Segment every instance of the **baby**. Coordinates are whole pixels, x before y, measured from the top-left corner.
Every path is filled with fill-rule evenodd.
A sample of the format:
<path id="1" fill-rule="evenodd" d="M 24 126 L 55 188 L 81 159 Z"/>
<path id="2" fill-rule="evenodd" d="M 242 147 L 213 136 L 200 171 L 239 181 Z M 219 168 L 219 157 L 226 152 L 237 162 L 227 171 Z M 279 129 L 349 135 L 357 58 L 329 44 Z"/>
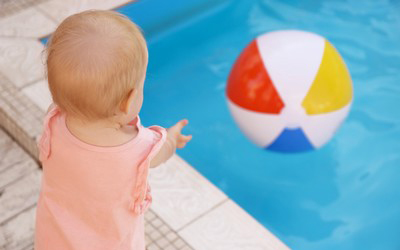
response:
<path id="1" fill-rule="evenodd" d="M 191 139 L 191 135 L 182 135 L 181 130 L 189 122 L 183 119 L 167 130 L 159 126 L 143 127 L 138 116 L 143 100 L 143 89 L 148 59 L 146 43 L 138 27 L 124 16 L 112 11 L 87 11 L 70 16 L 63 21 L 52 36 L 47 45 L 47 73 L 49 86 L 54 103 L 50 106 L 44 121 L 44 129 L 39 141 L 40 159 L 43 166 L 43 177 L 36 215 L 35 250 L 145 250 L 143 213 L 148 209 L 152 199 L 148 182 L 148 169 L 164 162 L 174 154 L 176 148 L 183 148 Z"/>

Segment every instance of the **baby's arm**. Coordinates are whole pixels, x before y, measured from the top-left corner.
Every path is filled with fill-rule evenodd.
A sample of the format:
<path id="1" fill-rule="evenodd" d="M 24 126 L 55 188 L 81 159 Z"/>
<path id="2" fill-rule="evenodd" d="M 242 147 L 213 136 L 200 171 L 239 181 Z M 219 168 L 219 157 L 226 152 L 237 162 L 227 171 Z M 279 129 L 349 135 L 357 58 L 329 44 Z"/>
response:
<path id="1" fill-rule="evenodd" d="M 186 143 L 191 140 L 192 136 L 190 135 L 183 135 L 182 136 L 181 131 L 185 125 L 189 124 L 187 120 L 182 120 L 167 130 L 167 138 L 165 142 L 160 150 L 155 157 L 151 160 L 150 167 L 155 167 L 168 160 L 175 152 L 176 148 L 181 148 L 185 147 Z"/>

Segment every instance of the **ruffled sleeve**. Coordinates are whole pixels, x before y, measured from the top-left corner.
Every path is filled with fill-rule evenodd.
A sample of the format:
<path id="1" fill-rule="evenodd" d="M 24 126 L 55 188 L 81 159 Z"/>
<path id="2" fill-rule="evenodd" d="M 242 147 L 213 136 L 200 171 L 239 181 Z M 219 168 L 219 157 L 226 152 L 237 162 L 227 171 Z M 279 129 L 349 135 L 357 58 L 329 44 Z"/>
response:
<path id="1" fill-rule="evenodd" d="M 58 107 L 59 106 L 53 105 L 49 110 L 45 116 L 43 124 L 43 131 L 41 136 L 38 142 L 39 154 L 39 160 L 42 162 L 46 160 L 47 160 L 51 153 L 51 121 L 60 111 Z"/>
<path id="2" fill-rule="evenodd" d="M 141 129 L 146 129 L 148 133 L 152 138 L 152 145 L 150 150 L 148 154 L 143 161 L 139 164 L 137 172 L 135 185 L 132 194 L 132 199 L 128 209 L 135 211 L 133 212 L 137 214 L 141 214 L 145 212 L 148 208 L 151 202 L 151 198 L 150 187 L 147 182 L 148 176 L 148 172 L 151 161 L 154 157 L 159 151 L 163 145 L 166 139 L 167 135 L 166 129 L 159 126 L 153 126 L 146 128 L 142 127 Z"/>

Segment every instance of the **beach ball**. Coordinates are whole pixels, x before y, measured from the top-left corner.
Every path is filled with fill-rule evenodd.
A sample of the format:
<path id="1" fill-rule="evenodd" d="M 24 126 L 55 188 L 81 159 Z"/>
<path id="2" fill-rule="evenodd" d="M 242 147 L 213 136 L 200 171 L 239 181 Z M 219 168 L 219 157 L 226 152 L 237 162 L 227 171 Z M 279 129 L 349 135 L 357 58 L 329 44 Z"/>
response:
<path id="1" fill-rule="evenodd" d="M 244 134 L 253 142 L 260 147 L 271 150 L 285 152 L 298 152 L 320 148 L 330 140 L 348 114 L 352 103 L 353 95 L 352 81 L 345 63 L 338 52 L 331 43 L 322 36 L 309 32 L 293 30 L 287 30 L 267 33 L 256 38 L 240 54 L 233 66 L 227 82 L 226 91 L 228 106 L 235 121 Z"/>

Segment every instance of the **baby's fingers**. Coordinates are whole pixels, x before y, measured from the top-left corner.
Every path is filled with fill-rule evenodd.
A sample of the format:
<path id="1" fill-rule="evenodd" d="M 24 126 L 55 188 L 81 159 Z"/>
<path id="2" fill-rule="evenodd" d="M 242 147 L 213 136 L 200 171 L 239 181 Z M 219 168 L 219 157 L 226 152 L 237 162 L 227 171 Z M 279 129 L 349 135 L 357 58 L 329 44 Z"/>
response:
<path id="1" fill-rule="evenodd" d="M 185 142 L 178 142 L 176 147 L 180 149 L 184 148 L 185 147 L 187 143 Z"/>
<path id="2" fill-rule="evenodd" d="M 187 142 L 188 142 L 192 139 L 192 135 L 188 135 L 186 136 L 184 135 L 180 135 L 177 143 L 177 148 L 181 148 L 185 147 Z"/>
<path id="3" fill-rule="evenodd" d="M 179 140 L 183 142 L 187 142 L 191 140 L 192 139 L 192 135 L 180 135 L 179 138 Z"/>
<path id="4" fill-rule="evenodd" d="M 173 126 L 179 131 L 181 131 L 183 128 L 185 126 L 189 123 L 187 119 L 182 119 L 184 120 L 181 120 Z"/>

